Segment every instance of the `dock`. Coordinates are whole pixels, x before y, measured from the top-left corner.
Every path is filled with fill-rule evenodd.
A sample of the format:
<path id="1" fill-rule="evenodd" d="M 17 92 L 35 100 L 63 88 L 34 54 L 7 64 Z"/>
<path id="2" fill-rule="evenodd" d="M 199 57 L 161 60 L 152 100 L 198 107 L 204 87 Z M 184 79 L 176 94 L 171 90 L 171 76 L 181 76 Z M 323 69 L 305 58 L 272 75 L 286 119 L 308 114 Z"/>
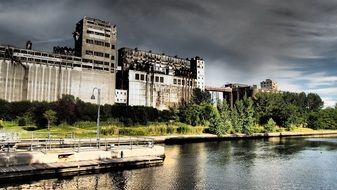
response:
<path id="1" fill-rule="evenodd" d="M 133 168 L 146 167 L 159 166 L 163 164 L 164 157 L 154 156 L 137 156 L 139 157 L 134 157 L 119 159 L 107 159 L 97 160 L 77 161 L 58 163 L 41 164 L 23 165 L 4 167 L 0 167 L 0 180 L 11 178 L 19 178 L 31 176 L 55 176 L 70 175 L 76 173 L 84 174 L 94 172 L 104 171 L 118 169 Z"/>
<path id="2" fill-rule="evenodd" d="M 0 180 L 4 180 L 12 178 L 17 178 L 41 176 L 59 176 L 77 174 L 83 174 L 88 173 L 121 169 L 126 169 L 143 167 L 158 166 L 163 164 L 165 157 L 165 153 L 164 146 L 155 145 L 150 141 L 134 141 L 126 143 L 116 144 L 110 144 L 104 143 L 100 146 L 85 146 L 86 144 L 84 139 L 82 143 L 72 146 L 63 148 L 57 147 L 59 146 L 52 147 L 45 143 L 39 144 L 40 149 L 36 147 L 29 150 L 25 149 L 6 149 L 2 152 L 0 152 Z"/>

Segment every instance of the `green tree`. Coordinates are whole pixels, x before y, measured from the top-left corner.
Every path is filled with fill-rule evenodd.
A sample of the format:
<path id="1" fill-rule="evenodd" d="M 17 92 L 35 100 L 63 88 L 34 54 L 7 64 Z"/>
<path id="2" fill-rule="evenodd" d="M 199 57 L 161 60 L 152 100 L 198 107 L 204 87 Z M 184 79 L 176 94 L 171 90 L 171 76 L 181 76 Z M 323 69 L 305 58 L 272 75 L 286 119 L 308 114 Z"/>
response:
<path id="1" fill-rule="evenodd" d="M 264 127 L 265 128 L 265 132 L 275 132 L 276 130 L 276 122 L 273 122 L 275 121 L 271 118 L 270 118 L 267 123 Z"/>
<path id="2" fill-rule="evenodd" d="M 230 114 L 231 115 L 229 106 L 226 101 L 226 100 L 223 101 L 217 104 L 218 105 L 217 108 L 219 110 L 221 122 L 223 125 L 223 134 L 232 132 L 233 128 L 233 127 L 232 123 Z"/>
<path id="3" fill-rule="evenodd" d="M 251 134 L 252 132 L 253 126 L 254 128 L 255 122 L 254 113 L 253 102 L 251 98 L 247 98 L 245 97 L 242 102 L 244 107 L 243 112 L 243 124 L 242 122 L 243 133 L 247 134 Z"/>
<path id="4" fill-rule="evenodd" d="M 319 110 L 323 107 L 324 103 L 318 94 L 313 93 L 309 93 L 307 96 L 307 108 L 311 111 L 315 111 Z"/>
<path id="5" fill-rule="evenodd" d="M 196 87 L 193 91 L 192 100 L 193 103 L 200 105 L 202 103 L 211 103 L 211 97 L 210 93 L 206 91 L 202 91 L 201 89 L 197 88 Z"/>
<path id="6" fill-rule="evenodd" d="M 54 110 L 57 112 L 57 116 L 58 120 L 57 123 L 66 122 L 72 125 L 77 119 L 77 112 L 75 100 L 74 96 L 70 95 L 62 95 L 62 98 L 55 102 Z"/>
<path id="7" fill-rule="evenodd" d="M 237 133 L 243 133 L 243 129 L 245 113 L 243 101 L 241 100 L 237 100 L 235 104 L 235 108 L 234 108 L 232 117 L 233 123 L 232 121 L 234 130 Z"/>
<path id="8" fill-rule="evenodd" d="M 50 125 L 56 121 L 57 117 L 56 118 L 57 113 L 54 111 L 50 109 L 46 111 L 45 111 L 43 115 L 47 120 L 48 122 L 48 132 L 50 129 Z"/>

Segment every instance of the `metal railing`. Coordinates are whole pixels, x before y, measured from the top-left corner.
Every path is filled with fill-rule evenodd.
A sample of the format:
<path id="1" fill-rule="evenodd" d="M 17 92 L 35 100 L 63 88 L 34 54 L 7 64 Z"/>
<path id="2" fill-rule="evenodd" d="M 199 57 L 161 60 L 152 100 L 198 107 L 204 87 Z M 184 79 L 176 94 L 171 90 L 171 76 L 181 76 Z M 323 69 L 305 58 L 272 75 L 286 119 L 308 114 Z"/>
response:
<path id="1" fill-rule="evenodd" d="M 138 148 L 143 147 L 153 148 L 154 144 L 154 139 L 146 137 L 134 137 L 128 136 L 107 138 L 107 137 L 100 138 L 99 144 L 96 138 L 82 138 L 76 137 L 74 133 L 51 133 L 31 132 L 30 137 L 31 138 L 27 138 L 18 140 L 19 136 L 17 133 L 14 135 L 16 140 L 12 141 L 6 140 L 0 141 L 0 145 L 2 144 L 7 148 L 11 146 L 16 148 L 12 148 L 11 151 L 38 151 L 45 152 L 59 150 L 64 150 L 66 149 L 78 152 L 82 150 L 92 149 L 93 150 L 109 150 L 121 148 L 126 149 L 134 149 Z M 6 134 L 6 139 L 13 139 L 15 138 L 8 138 L 9 135 Z M 2 138 L 2 134 L 0 131 L 0 140 L 5 138 Z M 6 149 L 5 148 L 1 150 L 3 151 Z M 11 144 L 7 143 L 11 142 Z"/>

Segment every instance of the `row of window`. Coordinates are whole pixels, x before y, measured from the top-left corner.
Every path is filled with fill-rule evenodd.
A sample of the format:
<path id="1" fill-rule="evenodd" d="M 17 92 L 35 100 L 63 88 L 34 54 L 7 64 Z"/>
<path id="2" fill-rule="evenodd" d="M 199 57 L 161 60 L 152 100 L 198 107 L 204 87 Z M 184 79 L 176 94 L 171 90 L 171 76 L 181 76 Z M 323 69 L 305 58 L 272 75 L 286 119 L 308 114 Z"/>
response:
<path id="1" fill-rule="evenodd" d="M 117 91 L 116 94 L 127 95 L 126 92 L 121 92 Z"/>
<path id="2" fill-rule="evenodd" d="M 97 40 L 86 39 L 86 43 L 91 44 L 99 45 L 100 46 L 110 47 L 110 43 L 105 42 Z M 112 45 L 112 49 L 116 48 L 114 47 L 116 46 Z"/>
<path id="3" fill-rule="evenodd" d="M 108 25 L 106 25 L 98 23 L 96 24 L 102 27 L 111 27 Z M 89 24 L 95 25 L 95 23 L 91 21 L 87 21 L 88 25 Z M 106 29 L 104 30 L 107 32 L 112 32 L 110 30 Z"/>
<path id="4" fill-rule="evenodd" d="M 96 32 L 89 30 L 87 30 L 87 33 L 90 34 L 94 34 L 100 36 L 110 37 L 110 35 L 109 34 L 105 34 L 100 32 Z"/>
<path id="5" fill-rule="evenodd" d="M 188 81 L 181 79 L 173 79 L 173 84 L 180 85 L 185 85 L 192 86 L 192 81 Z M 147 79 L 146 80 L 146 75 L 144 74 L 140 74 L 136 73 L 135 76 L 135 80 L 137 80 L 146 81 Z M 156 82 L 164 83 L 164 77 L 155 76 L 154 81 L 155 79 L 155 83 Z M 153 81 L 153 77 L 151 77 L 151 82 Z"/>
<path id="6" fill-rule="evenodd" d="M 186 81 L 182 79 L 173 79 L 173 84 L 181 85 L 185 85 L 192 86 L 192 81 Z"/>
<path id="7" fill-rule="evenodd" d="M 75 67 L 80 67 L 85 68 L 92 69 L 92 66 L 86 65 L 66 63 L 64 62 L 59 62 L 49 61 L 45 60 L 37 59 L 30 58 L 20 57 L 20 60 L 25 61 L 29 61 L 34 62 L 32 61 L 39 63 L 44 63 L 60 65 L 68 66 Z M 110 63 L 108 62 L 94 61 L 95 64 L 105 65 L 109 66 Z M 109 68 L 95 67 L 93 68 L 97 70 L 102 70 L 109 71 Z M 0 56 L 1 57 L 3 57 L 1 53 Z M 113 64 L 112 62 L 112 66 L 113 68 Z"/>
<path id="8" fill-rule="evenodd" d="M 135 76 L 135 80 L 137 80 L 146 81 L 147 79 L 145 75 L 143 74 L 137 74 L 136 72 Z M 155 82 L 165 83 L 164 82 L 164 77 L 155 76 Z M 153 81 L 153 77 L 151 77 L 151 82 Z"/>
<path id="9" fill-rule="evenodd" d="M 110 58 L 110 54 L 106 53 L 99 52 L 88 50 L 86 50 L 86 54 L 89 55 L 99 56 L 98 57 Z M 111 60 L 113 60 L 116 58 L 113 56 L 111 56 Z"/>

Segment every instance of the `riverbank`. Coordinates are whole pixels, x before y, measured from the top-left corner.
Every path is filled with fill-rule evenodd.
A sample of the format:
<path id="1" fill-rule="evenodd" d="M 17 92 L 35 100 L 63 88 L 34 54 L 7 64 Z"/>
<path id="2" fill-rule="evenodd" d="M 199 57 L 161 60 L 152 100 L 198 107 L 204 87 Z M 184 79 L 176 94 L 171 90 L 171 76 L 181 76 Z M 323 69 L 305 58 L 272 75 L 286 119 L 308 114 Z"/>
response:
<path id="1" fill-rule="evenodd" d="M 163 143 L 167 144 L 180 143 L 197 142 L 218 141 L 232 140 L 247 139 L 269 138 L 276 137 L 297 137 L 312 136 L 317 137 L 326 136 L 324 137 L 331 136 L 337 136 L 337 130 L 331 130 L 327 131 L 321 131 L 299 132 L 288 132 L 266 133 L 255 133 L 250 135 L 242 134 L 229 134 L 219 137 L 216 135 L 211 134 L 189 135 L 180 135 L 160 136 L 152 137 L 155 143 Z"/>

